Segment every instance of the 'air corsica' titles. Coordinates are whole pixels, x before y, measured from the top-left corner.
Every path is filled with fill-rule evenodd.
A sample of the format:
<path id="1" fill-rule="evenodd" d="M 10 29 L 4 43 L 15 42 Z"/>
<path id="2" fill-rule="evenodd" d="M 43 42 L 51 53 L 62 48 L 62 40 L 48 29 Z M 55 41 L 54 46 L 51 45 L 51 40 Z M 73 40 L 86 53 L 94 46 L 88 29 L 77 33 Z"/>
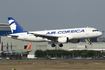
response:
<path id="1" fill-rule="evenodd" d="M 77 30 L 67 30 L 55 31 L 48 32 L 45 34 L 59 34 L 72 33 L 76 33 L 85 32 L 85 30 L 83 29 L 79 29 Z"/>

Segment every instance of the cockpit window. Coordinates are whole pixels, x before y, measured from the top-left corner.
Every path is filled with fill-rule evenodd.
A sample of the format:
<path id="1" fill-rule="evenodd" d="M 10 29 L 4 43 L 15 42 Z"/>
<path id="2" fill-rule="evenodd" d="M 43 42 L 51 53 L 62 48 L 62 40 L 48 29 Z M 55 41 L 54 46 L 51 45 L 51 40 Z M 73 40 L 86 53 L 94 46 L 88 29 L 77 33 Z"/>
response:
<path id="1" fill-rule="evenodd" d="M 97 30 L 93 30 L 93 32 L 99 31 Z"/>

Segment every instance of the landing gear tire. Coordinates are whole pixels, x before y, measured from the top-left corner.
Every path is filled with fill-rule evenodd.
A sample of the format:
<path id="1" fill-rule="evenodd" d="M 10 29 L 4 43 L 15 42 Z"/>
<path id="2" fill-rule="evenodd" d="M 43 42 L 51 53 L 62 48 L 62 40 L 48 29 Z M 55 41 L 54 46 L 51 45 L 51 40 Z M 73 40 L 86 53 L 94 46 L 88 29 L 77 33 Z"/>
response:
<path id="1" fill-rule="evenodd" d="M 56 45 L 54 43 L 50 46 L 55 47 Z"/>
<path id="2" fill-rule="evenodd" d="M 63 46 L 62 42 L 60 45 L 59 43 L 59 47 L 63 47 Z"/>
<path id="3" fill-rule="evenodd" d="M 93 43 L 90 42 L 87 44 L 91 45 Z"/>

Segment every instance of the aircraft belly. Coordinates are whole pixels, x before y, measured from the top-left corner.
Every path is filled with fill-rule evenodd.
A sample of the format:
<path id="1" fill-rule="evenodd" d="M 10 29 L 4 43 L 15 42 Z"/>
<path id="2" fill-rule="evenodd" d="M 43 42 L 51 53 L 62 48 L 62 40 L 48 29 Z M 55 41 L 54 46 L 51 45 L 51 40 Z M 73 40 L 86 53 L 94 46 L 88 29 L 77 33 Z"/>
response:
<path id="1" fill-rule="evenodd" d="M 26 40 L 31 41 L 47 41 L 47 39 L 40 37 L 30 36 L 26 38 Z"/>
<path id="2" fill-rule="evenodd" d="M 78 33 L 76 34 L 72 34 L 72 36 L 75 40 L 76 39 L 82 38 L 86 35 Z"/>

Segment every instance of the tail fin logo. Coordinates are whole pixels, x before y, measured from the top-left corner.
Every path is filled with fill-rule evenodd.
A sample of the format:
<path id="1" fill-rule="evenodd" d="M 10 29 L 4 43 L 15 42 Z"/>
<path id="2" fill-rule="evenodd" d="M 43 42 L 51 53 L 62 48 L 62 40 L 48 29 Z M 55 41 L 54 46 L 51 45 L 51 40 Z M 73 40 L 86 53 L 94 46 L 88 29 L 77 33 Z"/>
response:
<path id="1" fill-rule="evenodd" d="M 12 22 L 14 22 L 14 20 L 9 20 L 10 27 L 13 34 L 13 30 L 16 30 L 16 24 Z"/>
<path id="2" fill-rule="evenodd" d="M 30 50 L 31 48 L 31 42 L 30 42 L 27 47 L 26 50 Z"/>
<path id="3" fill-rule="evenodd" d="M 11 23 L 15 21 L 13 20 L 9 20 L 10 21 L 8 21 L 10 25 Z"/>

